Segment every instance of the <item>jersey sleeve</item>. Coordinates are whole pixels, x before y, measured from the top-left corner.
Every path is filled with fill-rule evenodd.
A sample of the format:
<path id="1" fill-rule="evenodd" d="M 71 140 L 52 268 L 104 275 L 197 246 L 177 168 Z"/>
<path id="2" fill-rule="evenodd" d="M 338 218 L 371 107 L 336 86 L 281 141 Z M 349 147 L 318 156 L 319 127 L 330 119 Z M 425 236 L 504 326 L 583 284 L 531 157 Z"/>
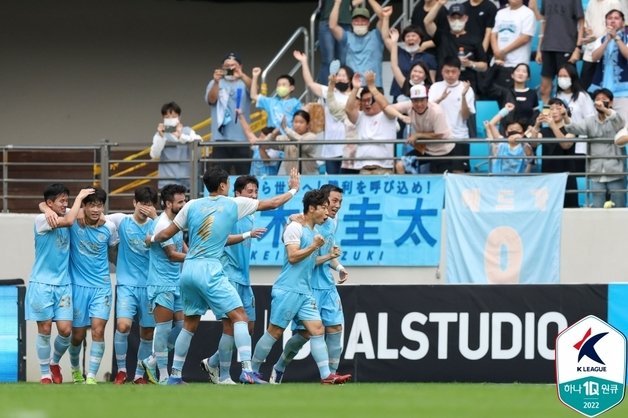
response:
<path id="1" fill-rule="evenodd" d="M 38 234 L 43 234 L 48 232 L 52 230 L 52 229 L 46 220 L 45 214 L 38 214 L 35 219 L 35 229 Z"/>
<path id="2" fill-rule="evenodd" d="M 106 220 L 111 222 L 114 224 L 116 228 L 119 228 L 122 221 L 127 215 L 123 213 L 114 213 L 105 216 Z"/>
<path id="3" fill-rule="evenodd" d="M 109 246 L 113 246 L 117 245 L 119 241 L 119 237 L 117 231 L 116 225 L 112 222 L 110 221 L 106 221 L 105 226 L 109 229 L 110 233 L 110 237 L 108 243 Z"/>
<path id="4" fill-rule="evenodd" d="M 173 222 L 180 230 L 183 230 L 187 228 L 187 216 L 188 210 L 191 205 L 196 199 L 194 199 L 183 206 L 183 207 L 176 216 Z"/>
<path id="5" fill-rule="evenodd" d="M 168 227 L 171 224 L 165 215 L 164 216 L 160 216 L 156 222 L 154 224 L 153 234 L 156 234 Z M 163 248 L 169 245 L 173 245 L 174 243 L 173 239 L 171 238 L 165 241 L 161 242 L 160 241 L 160 246 Z"/>
<path id="6" fill-rule="evenodd" d="M 248 215 L 250 215 L 256 212 L 259 205 L 259 200 L 240 196 L 233 198 L 237 205 L 238 209 L 238 221 Z"/>
<path id="7" fill-rule="evenodd" d="M 301 237 L 302 235 L 303 227 L 300 223 L 296 222 L 292 222 L 287 225 L 284 231 L 283 236 L 283 240 L 285 245 L 296 244 L 300 244 Z"/>

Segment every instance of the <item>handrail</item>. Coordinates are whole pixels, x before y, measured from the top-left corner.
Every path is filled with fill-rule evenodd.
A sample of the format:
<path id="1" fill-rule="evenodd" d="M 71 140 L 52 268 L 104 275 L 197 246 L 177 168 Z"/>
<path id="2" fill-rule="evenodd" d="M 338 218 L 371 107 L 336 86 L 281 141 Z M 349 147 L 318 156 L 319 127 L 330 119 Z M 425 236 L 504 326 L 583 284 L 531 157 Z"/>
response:
<path id="1" fill-rule="evenodd" d="M 316 19 L 320 16 L 321 8 L 319 4 L 310 17 L 310 48 L 308 56 L 311 71 L 314 71 L 315 65 L 315 57 L 314 57 L 316 49 Z M 307 86 L 305 90 L 307 93 Z"/>
<path id="2" fill-rule="evenodd" d="M 307 29 L 304 27 L 299 27 L 285 43 L 278 53 L 274 57 L 267 66 L 263 69 L 261 76 L 261 93 L 266 94 L 268 90 L 266 79 L 269 72 L 278 63 L 280 59 L 284 57 L 289 50 L 289 48 L 293 45 L 300 35 L 303 35 L 304 39 L 304 53 L 307 57 L 309 53 L 309 35 Z M 294 68 L 298 68 L 298 66 Z"/>

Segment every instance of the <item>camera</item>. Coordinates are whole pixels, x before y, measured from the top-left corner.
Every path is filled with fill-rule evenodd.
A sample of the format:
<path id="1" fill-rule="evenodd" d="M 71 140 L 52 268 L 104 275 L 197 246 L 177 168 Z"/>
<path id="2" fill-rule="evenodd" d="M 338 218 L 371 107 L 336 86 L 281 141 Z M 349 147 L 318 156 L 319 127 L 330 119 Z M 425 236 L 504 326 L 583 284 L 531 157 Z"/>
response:
<path id="1" fill-rule="evenodd" d="M 164 127 L 164 132 L 167 133 L 174 133 L 176 130 L 177 126 L 175 125 L 172 126 L 166 125 Z"/>
<path id="2" fill-rule="evenodd" d="M 226 68 L 225 75 L 229 76 L 233 76 L 234 74 L 234 68 L 228 68 L 227 70 Z"/>

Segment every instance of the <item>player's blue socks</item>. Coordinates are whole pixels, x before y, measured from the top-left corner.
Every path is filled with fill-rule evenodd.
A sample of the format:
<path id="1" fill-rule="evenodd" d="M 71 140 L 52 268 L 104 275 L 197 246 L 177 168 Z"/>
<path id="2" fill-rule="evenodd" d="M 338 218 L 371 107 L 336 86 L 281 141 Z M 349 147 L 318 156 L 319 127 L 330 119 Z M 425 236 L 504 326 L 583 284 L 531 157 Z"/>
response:
<path id="1" fill-rule="evenodd" d="M 295 333 L 288 341 L 285 346 L 281 355 L 277 362 L 274 366 L 275 369 L 281 372 L 284 372 L 286 367 L 287 367 L 303 346 L 308 340 L 298 333 Z"/>
<path id="2" fill-rule="evenodd" d="M 157 366 L 161 376 L 167 376 L 168 374 L 167 370 L 168 360 L 169 335 L 171 335 L 172 325 L 172 321 L 170 321 L 157 323 L 154 332 L 154 351 L 157 362 Z"/>
<path id="3" fill-rule="evenodd" d="M 233 354 L 234 342 L 234 337 L 223 333 L 219 341 L 218 350 L 212 357 L 209 361 L 211 366 L 216 367 L 212 362 L 212 358 L 215 357 L 217 358 L 213 360 L 217 362 L 220 368 L 220 380 L 222 381 L 230 377 L 230 368 Z M 250 346 L 249 348 L 249 357 L 250 355 Z"/>
<path id="4" fill-rule="evenodd" d="M 329 356 L 329 368 L 332 373 L 336 373 L 338 368 L 343 347 L 342 331 L 334 333 L 326 333 L 326 342 L 328 350 Z"/>
<path id="5" fill-rule="evenodd" d="M 41 377 L 50 377 L 50 356 L 51 352 L 50 341 L 50 335 L 38 334 L 36 340 L 37 354 L 40 367 Z"/>
<path id="6" fill-rule="evenodd" d="M 258 341 L 256 345 L 252 360 L 252 370 L 255 372 L 259 372 L 260 366 L 266 359 L 273 346 L 277 340 L 274 338 L 266 331 L 262 337 Z"/>
<path id="7" fill-rule="evenodd" d="M 119 371 L 126 371 L 126 359 L 128 347 L 128 340 L 129 332 L 125 333 L 122 333 L 116 330 L 114 336 L 114 344 L 116 361 L 117 367 Z"/>
<path id="8" fill-rule="evenodd" d="M 251 354 L 251 337 L 248 331 L 248 323 L 244 321 L 238 321 L 233 324 L 234 332 L 234 338 L 235 344 L 240 360 L 243 364 L 243 369 L 247 369 L 250 368 Z"/>
<path id="9" fill-rule="evenodd" d="M 71 344 L 70 345 L 68 349 L 68 354 L 69 352 L 71 366 L 73 370 L 79 369 L 80 365 L 80 354 L 82 346 L 82 342 L 77 346 L 75 346 Z"/>
<path id="10" fill-rule="evenodd" d="M 330 375 L 329 361 L 329 357 L 326 344 L 324 339 L 324 335 L 317 336 L 311 336 L 310 340 L 311 348 L 311 353 L 318 367 L 321 378 L 325 378 Z"/>
<path id="11" fill-rule="evenodd" d="M 90 356 L 88 373 L 87 377 L 95 377 L 99 369 L 104 352 L 105 348 L 105 344 L 104 341 L 92 341 L 90 352 Z"/>
<path id="12" fill-rule="evenodd" d="M 176 320 L 178 321 L 174 321 L 174 327 L 171 328 L 167 341 L 167 347 L 168 351 L 170 351 L 174 349 L 175 343 L 179 334 L 183 328 L 184 321 L 182 320 Z"/>
<path id="13" fill-rule="evenodd" d="M 51 364 L 58 364 L 63 354 L 67 351 L 70 344 L 71 339 L 70 335 L 64 337 L 58 334 L 54 342 L 54 349 Z"/>
<path id="14" fill-rule="evenodd" d="M 176 341 L 174 351 L 174 356 L 172 368 L 172 377 L 181 377 L 182 370 L 189 348 L 192 339 L 195 334 L 185 329 L 182 329 Z"/>
<path id="15" fill-rule="evenodd" d="M 141 360 L 147 358 L 151 355 L 152 351 L 153 340 L 147 340 L 140 338 L 140 343 L 138 349 L 136 370 L 134 380 L 144 376 L 144 370 L 141 364 Z"/>

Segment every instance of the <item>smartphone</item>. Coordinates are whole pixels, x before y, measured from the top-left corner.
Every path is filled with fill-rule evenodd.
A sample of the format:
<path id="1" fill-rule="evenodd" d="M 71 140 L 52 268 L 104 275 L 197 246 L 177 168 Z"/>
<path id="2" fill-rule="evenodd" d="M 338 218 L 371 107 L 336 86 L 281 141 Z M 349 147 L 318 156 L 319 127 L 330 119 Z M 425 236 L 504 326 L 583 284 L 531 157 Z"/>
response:
<path id="1" fill-rule="evenodd" d="M 234 74 L 234 68 L 230 68 L 228 69 L 227 69 L 225 74 L 229 76 L 233 76 Z"/>
<path id="2" fill-rule="evenodd" d="M 550 114 L 550 107 L 546 105 L 544 105 L 542 110 L 542 114 L 546 116 Z"/>
<path id="3" fill-rule="evenodd" d="M 167 133 L 173 133 L 175 132 L 177 127 L 175 126 L 171 126 L 165 125 L 164 128 L 164 132 Z"/>

